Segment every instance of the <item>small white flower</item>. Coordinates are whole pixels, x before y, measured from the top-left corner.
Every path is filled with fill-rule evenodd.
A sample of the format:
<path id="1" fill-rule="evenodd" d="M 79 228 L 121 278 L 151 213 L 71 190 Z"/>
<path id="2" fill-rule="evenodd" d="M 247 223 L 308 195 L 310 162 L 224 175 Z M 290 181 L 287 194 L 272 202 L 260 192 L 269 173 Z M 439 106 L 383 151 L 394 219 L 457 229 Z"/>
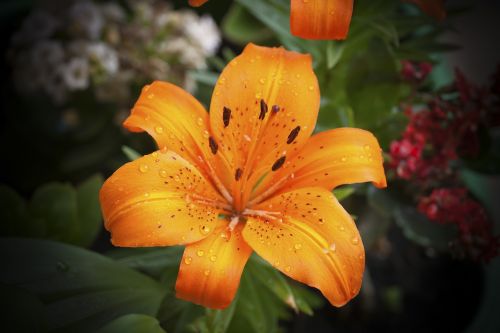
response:
<path id="1" fill-rule="evenodd" d="M 178 37 L 167 41 L 162 45 L 162 51 L 179 56 L 179 61 L 183 64 L 191 68 L 197 69 L 201 69 L 206 67 L 205 58 L 202 52 L 197 47 L 193 45 L 185 38 L 182 37 Z"/>
<path id="2" fill-rule="evenodd" d="M 78 35 L 82 35 L 90 39 L 95 40 L 99 38 L 101 34 L 104 23 L 104 19 L 102 14 L 97 6 L 90 1 L 78 1 L 73 4 L 69 10 L 69 20 L 74 32 Z"/>
<path id="3" fill-rule="evenodd" d="M 101 42 L 97 42 L 91 44 L 87 46 L 87 54 L 92 63 L 94 63 L 107 74 L 110 75 L 117 73 L 119 66 L 119 60 L 117 52 L 113 48 L 109 47 L 106 43 Z"/>
<path id="4" fill-rule="evenodd" d="M 198 44 L 206 55 L 213 55 L 217 50 L 221 42 L 221 38 L 220 33 L 214 21 L 210 16 L 205 15 L 195 20 L 190 19 L 184 26 L 186 34 L 194 43 Z"/>
<path id="5" fill-rule="evenodd" d="M 88 59 L 81 57 L 70 59 L 70 61 L 66 64 L 62 66 L 62 76 L 66 85 L 69 90 L 82 90 L 87 88 L 89 84 L 89 68 Z"/>

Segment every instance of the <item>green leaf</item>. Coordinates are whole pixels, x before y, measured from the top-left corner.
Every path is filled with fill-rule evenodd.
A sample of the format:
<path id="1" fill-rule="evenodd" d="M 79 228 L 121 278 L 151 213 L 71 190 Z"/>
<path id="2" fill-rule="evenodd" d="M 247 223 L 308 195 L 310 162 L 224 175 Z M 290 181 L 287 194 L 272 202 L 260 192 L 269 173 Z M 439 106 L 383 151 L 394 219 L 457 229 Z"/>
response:
<path id="1" fill-rule="evenodd" d="M 261 44 L 273 37 L 271 31 L 267 28 L 259 21 L 240 5 L 235 2 L 228 11 L 222 23 L 221 27 L 225 37 L 232 42 L 241 45 L 245 45 L 250 42 L 259 43 Z"/>
<path id="2" fill-rule="evenodd" d="M 342 186 L 344 187 L 334 189 L 333 192 L 333 193 L 338 201 L 341 201 L 345 199 L 354 193 L 356 189 L 352 186 Z"/>
<path id="3" fill-rule="evenodd" d="M 190 326 L 195 332 L 212 333 L 223 333 L 227 332 L 229 325 L 233 318 L 235 311 L 236 305 L 238 301 L 238 294 L 229 307 L 223 310 L 218 310 L 206 309 L 205 316 L 201 317 Z"/>
<path id="4" fill-rule="evenodd" d="M 91 245 L 94 241 L 101 229 L 102 224 L 100 203 L 99 200 L 99 191 L 102 186 L 104 180 L 100 173 L 89 178 L 76 188 L 79 231 L 76 240 L 76 244 L 86 247 Z"/>
<path id="5" fill-rule="evenodd" d="M 131 161 L 133 161 L 141 157 L 142 155 L 132 148 L 128 146 L 124 145 L 122 147 L 122 151 L 127 158 Z"/>
<path id="6" fill-rule="evenodd" d="M 48 183 L 37 189 L 32 198 L 29 205 L 29 211 L 33 219 L 39 219 L 43 222 L 47 229 L 47 233 L 51 239 L 67 242 L 72 242 L 76 237 L 78 230 L 78 217 L 76 192 L 71 185 L 58 183 Z"/>
<path id="7" fill-rule="evenodd" d="M 2 230 L 1 228 L 2 235 L 11 236 L 42 237 L 45 233 L 45 226 L 43 220 L 39 219 L 32 219 L 28 212 L 26 203 L 22 197 L 16 192 L 9 187 L 4 185 L 0 185 L 0 221 L 2 221 Z"/>
<path id="8" fill-rule="evenodd" d="M 334 68 L 341 58 L 344 50 L 343 44 L 341 42 L 335 41 L 327 41 L 326 48 L 326 55 L 327 69 L 330 70 Z"/>
<path id="9" fill-rule="evenodd" d="M 46 324 L 44 316 L 44 310 L 42 302 L 34 295 L 20 288 L 0 283 L 0 293 L 2 296 L 0 299 L 0 307 L 2 310 L 0 313 L 0 318 L 3 330 L 7 332 L 29 333 L 34 332 L 46 332 Z M 27 314 L 29 314 L 29 320 L 27 320 Z"/>
<path id="10" fill-rule="evenodd" d="M 161 328 L 157 319 L 153 317 L 147 315 L 139 314 L 129 314 L 120 317 L 112 321 L 95 332 L 98 333 L 125 333 L 129 332 L 132 333 L 136 332 L 147 333 L 165 333 L 165 331 Z"/>
<path id="11" fill-rule="evenodd" d="M 73 246 L 50 241 L 19 239 L 1 239 L 0 244 L 0 263 L 2 267 L 0 274 L 0 283 L 14 286 L 35 294 L 45 306 L 45 318 L 48 330 L 56 332 L 89 332 L 94 331 L 110 321 L 127 314 L 133 313 L 151 315 L 155 315 L 166 290 L 154 280 L 104 256 Z"/>

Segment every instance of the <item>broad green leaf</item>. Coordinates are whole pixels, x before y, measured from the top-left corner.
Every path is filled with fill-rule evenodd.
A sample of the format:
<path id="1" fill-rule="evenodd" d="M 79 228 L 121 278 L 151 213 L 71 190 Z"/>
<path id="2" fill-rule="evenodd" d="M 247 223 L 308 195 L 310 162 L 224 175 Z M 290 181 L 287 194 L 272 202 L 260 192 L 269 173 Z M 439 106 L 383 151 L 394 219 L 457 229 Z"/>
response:
<path id="1" fill-rule="evenodd" d="M 99 191 L 103 183 L 103 177 L 98 174 L 89 178 L 78 186 L 76 189 L 77 203 L 78 217 L 77 215 L 79 230 L 76 239 L 76 243 L 82 246 L 86 247 L 91 245 L 97 236 L 102 227 L 101 210 L 99 200 Z"/>
<path id="2" fill-rule="evenodd" d="M 335 67 L 336 64 L 338 63 L 342 56 L 344 48 L 342 43 L 337 41 L 327 41 L 326 48 L 326 57 L 327 69 L 330 70 Z"/>
<path id="3" fill-rule="evenodd" d="M 119 317 L 131 313 L 155 315 L 166 290 L 152 279 L 106 257 L 77 247 L 51 241 L 19 239 L 1 239 L 0 244 L 0 263 L 2 267 L 0 274 L 0 283 L 21 288 L 36 295 L 45 304 L 45 318 L 48 330 L 56 332 L 90 332 Z"/>
<path id="4" fill-rule="evenodd" d="M 56 183 L 48 183 L 37 189 L 34 194 L 29 204 L 29 211 L 33 219 L 41 219 L 46 227 L 48 237 L 55 240 L 67 242 L 73 242 L 78 232 L 78 218 L 77 199 L 76 192 L 72 186 L 68 184 Z"/>
<path id="5" fill-rule="evenodd" d="M 0 317 L 2 324 L 2 330 L 6 332 L 30 333 L 33 332 L 46 332 L 46 324 L 44 316 L 44 310 L 42 302 L 35 295 L 17 287 L 0 283 L 0 293 L 2 296 L 0 299 L 0 307 L 2 310 Z"/>
<path id="6" fill-rule="evenodd" d="M 43 220 L 39 219 L 32 219 L 28 212 L 26 203 L 22 197 L 15 191 L 9 187 L 4 185 L 0 185 L 0 221 L 2 221 L 2 228 L 1 232 L 3 236 L 14 236 L 37 237 L 42 237 L 45 233 L 45 225 Z"/>
<path id="7" fill-rule="evenodd" d="M 165 328 L 167 332 L 178 333 L 184 333 L 193 331 L 189 325 L 205 314 L 205 308 L 202 307 L 195 304 L 178 299 L 172 294 L 168 294 L 164 299 L 157 314 L 157 318 L 160 320 L 161 326 Z"/>
<path id="8" fill-rule="evenodd" d="M 262 23 L 249 14 L 241 5 L 234 3 L 228 11 L 222 23 L 221 27 L 224 34 L 227 39 L 232 42 L 243 46 L 250 42 L 257 43 L 263 43 L 273 37 L 269 29 L 262 25 Z"/>
<path id="9" fill-rule="evenodd" d="M 333 193 L 338 201 L 341 201 L 345 199 L 351 195 L 355 192 L 356 188 L 352 186 L 342 186 L 344 187 L 334 189 L 333 192 Z"/>
<path id="10" fill-rule="evenodd" d="M 233 301 L 226 309 L 222 310 L 218 310 L 206 309 L 205 315 L 197 320 L 190 326 L 195 332 L 208 333 L 223 333 L 227 332 L 229 326 L 233 318 L 237 302 L 238 302 L 238 294 Z"/>
<path id="11" fill-rule="evenodd" d="M 129 160 L 129 161 L 133 161 L 143 156 L 138 152 L 129 146 L 123 145 L 122 147 L 122 151 L 124 154 Z"/>
<path id="12" fill-rule="evenodd" d="M 144 333 L 165 333 L 165 331 L 161 328 L 157 319 L 151 316 L 140 314 L 129 314 L 120 317 L 112 321 L 96 331 L 96 333 L 133 333 L 137 332 Z"/>
<path id="13" fill-rule="evenodd" d="M 138 270 L 156 278 L 160 277 L 167 268 L 176 268 L 179 266 L 181 258 L 183 252 L 183 248 L 173 246 L 171 247 L 132 248 L 116 248 L 107 253 L 106 255 L 120 263 L 134 269 Z"/>

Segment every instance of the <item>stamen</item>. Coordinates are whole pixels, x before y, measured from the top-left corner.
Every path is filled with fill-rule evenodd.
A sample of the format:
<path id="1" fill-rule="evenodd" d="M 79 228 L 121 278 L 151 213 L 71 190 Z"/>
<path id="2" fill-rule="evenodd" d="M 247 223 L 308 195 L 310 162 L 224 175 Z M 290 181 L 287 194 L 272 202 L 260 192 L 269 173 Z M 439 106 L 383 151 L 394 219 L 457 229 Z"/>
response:
<path id="1" fill-rule="evenodd" d="M 216 200 L 204 197 L 195 193 L 191 193 L 186 195 L 186 200 L 190 201 L 190 200 L 194 201 L 194 202 L 216 207 L 216 208 L 223 209 L 228 212 L 232 211 L 232 207 L 229 205 L 223 202 Z"/>
<path id="2" fill-rule="evenodd" d="M 243 215 L 247 215 L 263 217 L 268 219 L 275 220 L 280 220 L 279 217 L 281 216 L 281 212 L 276 212 L 260 210 L 246 209 L 242 212 Z"/>
<path id="3" fill-rule="evenodd" d="M 233 199 L 223 184 L 217 176 L 216 172 L 208 161 L 207 161 L 206 165 L 208 166 L 210 173 L 211 176 L 217 188 L 221 194 L 227 201 L 227 202 L 231 204 L 233 203 Z"/>
<path id="4" fill-rule="evenodd" d="M 231 220 L 228 226 L 229 230 L 232 232 L 239 222 L 239 216 L 235 215 L 236 216 L 232 216 Z"/>
<path id="5" fill-rule="evenodd" d="M 296 138 L 298 135 L 300 131 L 300 126 L 298 126 L 294 128 L 290 133 L 287 140 L 287 144 L 291 144 Z"/>
<path id="6" fill-rule="evenodd" d="M 292 180 L 295 176 L 293 172 L 292 174 L 286 176 L 282 178 L 271 186 L 265 191 L 259 195 L 248 202 L 248 206 L 250 207 L 265 200 L 266 199 L 276 192 L 289 178 L 292 178 Z"/>
<path id="7" fill-rule="evenodd" d="M 229 125 L 231 114 L 231 109 L 224 107 L 223 110 L 223 119 L 224 127 L 227 127 Z"/>
<path id="8" fill-rule="evenodd" d="M 264 120 L 265 117 L 267 112 L 268 112 L 268 107 L 266 103 L 265 103 L 263 99 L 261 99 L 260 104 L 260 111 L 259 120 Z"/>
<path id="9" fill-rule="evenodd" d="M 235 180 L 238 181 L 241 177 L 243 172 L 242 169 L 238 168 L 237 167 L 235 174 Z"/>
<path id="10" fill-rule="evenodd" d="M 214 138 L 210 136 L 209 139 L 209 145 L 211 150 L 214 155 L 217 153 L 218 149 L 218 145 L 214 139 Z"/>
<path id="11" fill-rule="evenodd" d="M 275 171 L 282 167 L 286 159 L 286 156 L 283 156 L 281 157 L 275 161 L 275 162 L 272 166 L 272 171 Z"/>

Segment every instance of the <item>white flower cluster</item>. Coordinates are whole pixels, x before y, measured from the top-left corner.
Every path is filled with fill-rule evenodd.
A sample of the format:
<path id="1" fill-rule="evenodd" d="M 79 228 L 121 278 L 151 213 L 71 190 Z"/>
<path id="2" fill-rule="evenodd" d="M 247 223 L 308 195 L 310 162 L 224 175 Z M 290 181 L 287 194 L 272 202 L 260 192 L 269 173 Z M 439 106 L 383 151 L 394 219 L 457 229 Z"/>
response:
<path id="1" fill-rule="evenodd" d="M 13 74 L 17 89 L 22 93 L 46 93 L 57 105 L 68 101 L 74 91 L 93 89 L 97 98 L 103 101 L 111 101 L 119 103 L 129 103 L 131 89 L 156 79 L 169 81 L 182 86 L 192 92 L 195 88 L 195 83 L 187 74 L 189 70 L 206 68 L 206 58 L 215 54 L 221 42 L 220 32 L 212 18 L 208 16 L 200 17 L 190 10 L 173 11 L 166 1 L 154 0 L 131 0 L 127 2 L 96 2 L 89 0 L 69 1 L 66 7 L 54 6 L 55 0 L 51 4 L 49 0 L 44 7 L 35 9 L 25 20 L 20 29 L 13 37 L 9 55 L 13 65 Z"/>

